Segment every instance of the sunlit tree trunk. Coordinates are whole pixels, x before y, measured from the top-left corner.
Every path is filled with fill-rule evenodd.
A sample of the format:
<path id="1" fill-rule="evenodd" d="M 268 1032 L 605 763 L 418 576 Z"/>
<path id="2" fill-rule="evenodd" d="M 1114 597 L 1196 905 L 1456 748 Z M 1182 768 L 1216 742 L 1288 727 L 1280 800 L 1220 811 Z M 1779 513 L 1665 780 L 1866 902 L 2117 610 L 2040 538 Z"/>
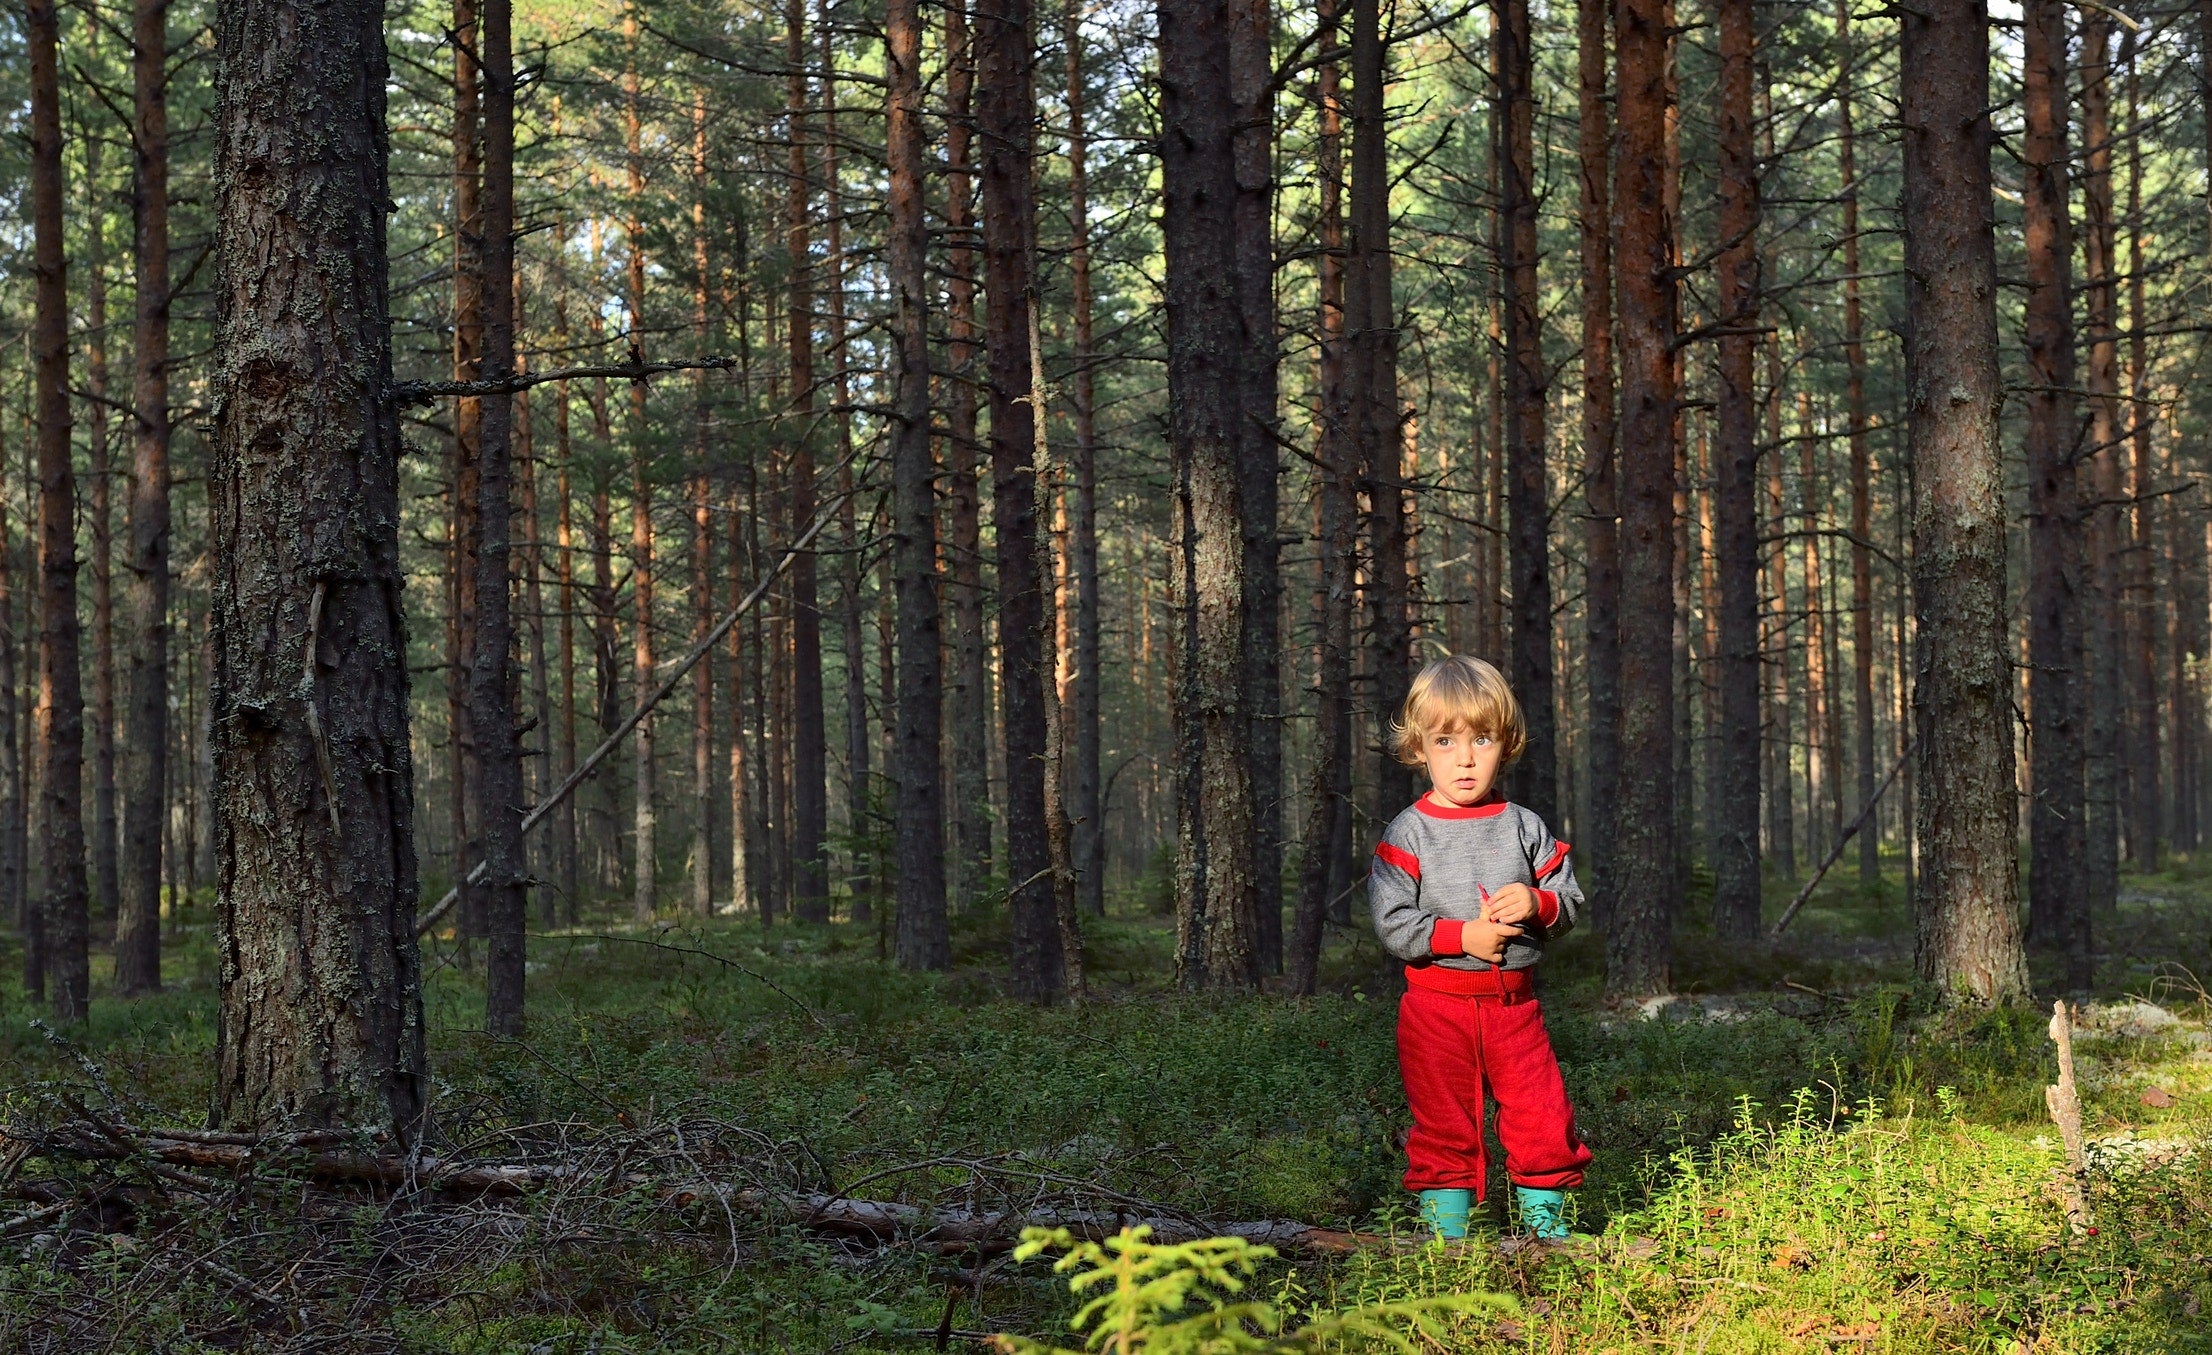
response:
<path id="1" fill-rule="evenodd" d="M 469 941 L 486 933 L 482 891 L 467 880 L 480 856 L 474 812 L 477 748 L 469 721 L 478 575 L 475 558 L 479 540 L 481 401 L 463 396 L 453 404 L 447 563 L 447 649 L 448 760 L 452 879 L 461 891 L 457 930 L 462 939 L 464 964 L 470 961 Z M 453 48 L 453 183 L 454 243 L 453 380 L 474 381 L 482 375 L 483 326 L 480 0 L 454 0 L 449 40 Z"/>
<path id="2" fill-rule="evenodd" d="M 1914 593 L 1919 622 L 1914 684 L 1919 842 L 1923 853 L 1915 898 L 1917 970 L 1922 981 L 1952 1001 L 2005 1002 L 2025 997 L 2029 986 L 2018 933 L 2015 788 L 2005 563 L 2006 541 L 2002 459 L 1996 424 L 2000 387 L 1995 301 L 1997 282 L 1991 221 L 1988 14 L 1983 0 L 1926 0 L 1902 13 L 1900 117 L 1903 139 L 1906 300 L 1915 321 L 1906 341 L 1909 429 L 1914 455 Z"/>
<path id="3" fill-rule="evenodd" d="M 1613 288 L 1611 242 L 1611 128 L 1607 52 L 1610 0 L 1577 0 L 1582 401 L 1580 425 L 1587 509 L 1584 530 L 1585 576 L 1585 633 L 1589 718 L 1588 791 L 1589 816 L 1583 857 L 1609 890 L 1616 870 L 1612 839 L 1619 782 L 1620 676 L 1618 518 L 1613 356 Z"/>
<path id="4" fill-rule="evenodd" d="M 950 664 L 947 698 L 953 862 L 952 886 L 965 901 L 978 895 L 992 870 L 992 840 L 988 765 L 990 708 L 978 475 L 978 390 L 983 378 L 975 314 L 975 229 L 970 155 L 975 67 L 969 50 L 966 0 L 948 0 L 945 8 L 946 116 L 947 351 L 945 467 L 946 569 L 951 607 Z"/>
<path id="5" fill-rule="evenodd" d="M 789 290 L 787 328 L 788 361 L 789 526 L 794 538 L 809 526 L 816 512 L 814 437 L 815 406 L 813 358 L 814 293 L 809 206 L 812 175 L 807 162 L 806 0 L 788 0 L 785 7 L 787 152 L 786 239 Z M 794 913 L 800 921 L 828 921 L 830 888 L 826 852 L 827 814 L 826 745 L 816 558 L 804 551 L 789 569 L 792 723 L 790 728 L 791 832 Z"/>

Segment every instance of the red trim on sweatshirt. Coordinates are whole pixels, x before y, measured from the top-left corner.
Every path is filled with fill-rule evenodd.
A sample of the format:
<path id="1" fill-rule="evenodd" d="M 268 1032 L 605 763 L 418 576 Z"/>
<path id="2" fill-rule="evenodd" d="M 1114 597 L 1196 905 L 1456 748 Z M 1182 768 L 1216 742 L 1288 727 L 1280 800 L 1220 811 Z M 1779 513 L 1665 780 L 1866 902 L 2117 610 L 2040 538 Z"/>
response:
<path id="1" fill-rule="evenodd" d="M 1548 859 L 1535 871 L 1535 877 L 1539 880 L 1553 871 L 1568 855 L 1571 849 L 1570 844 L 1562 841 L 1555 844 L 1555 849 Z"/>
<path id="2" fill-rule="evenodd" d="M 1420 879 L 1421 870 L 1418 858 L 1412 853 L 1386 841 L 1378 844 L 1375 851 L 1376 857 L 1398 868 L 1415 881 Z"/>
<path id="3" fill-rule="evenodd" d="M 1529 969 L 1502 970 L 1498 969 L 1465 970 L 1434 965 L 1408 965 L 1405 972 L 1409 986 L 1454 996 L 1503 1000 L 1509 1004 L 1528 1000 L 1534 996 L 1533 975 Z"/>
<path id="4" fill-rule="evenodd" d="M 1556 924 L 1560 913 L 1560 906 L 1557 892 L 1546 889 L 1539 889 L 1534 891 L 1538 903 L 1537 914 L 1539 922 L 1547 930 Z"/>
<path id="5" fill-rule="evenodd" d="M 1433 927 L 1430 945 L 1431 952 L 1438 956 L 1459 956 L 1465 954 L 1463 938 L 1464 922 L 1456 919 L 1439 918 Z"/>
<path id="6" fill-rule="evenodd" d="M 1492 817 L 1503 812 L 1508 802 L 1493 792 L 1472 806 L 1460 806 L 1441 801 L 1432 792 L 1424 795 L 1415 802 L 1414 809 L 1427 816 L 1442 819 L 1464 819 Z"/>

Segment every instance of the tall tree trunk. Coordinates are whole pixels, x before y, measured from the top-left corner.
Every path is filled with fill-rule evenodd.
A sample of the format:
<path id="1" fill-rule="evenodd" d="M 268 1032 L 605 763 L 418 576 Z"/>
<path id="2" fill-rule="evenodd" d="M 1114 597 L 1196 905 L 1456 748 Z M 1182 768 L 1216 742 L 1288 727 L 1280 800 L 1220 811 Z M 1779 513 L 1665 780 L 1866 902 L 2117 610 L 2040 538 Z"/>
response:
<path id="1" fill-rule="evenodd" d="M 581 596 L 576 581 L 572 483 L 573 457 L 569 382 L 555 382 L 556 448 L 556 533 L 559 611 L 560 701 L 553 746 L 553 782 L 564 783 L 577 766 L 576 653 L 576 609 Z M 553 828 L 556 883 L 561 895 L 562 920 L 572 924 L 577 920 L 581 882 L 577 795 L 570 795 L 556 810 Z M 564 297 L 557 304 L 556 340 L 564 353 L 570 349 Z"/>
<path id="2" fill-rule="evenodd" d="M 711 653 L 702 657 L 692 676 L 692 841 L 690 855 L 691 912 L 701 919 L 711 916 L 716 863 L 713 746 L 715 727 L 715 660 Z M 692 527 L 690 584 L 694 647 L 705 642 L 715 620 L 712 504 L 709 474 L 712 420 L 707 371 L 703 368 L 693 373 L 693 466 L 690 481 Z M 710 270 L 706 221 L 707 158 L 705 91 L 696 90 L 692 110 L 692 177 L 693 329 L 700 353 L 710 351 L 712 336 L 709 316 Z"/>
<path id="3" fill-rule="evenodd" d="M 905 969 L 944 969 L 951 963 L 946 900 L 941 752 L 941 657 L 931 434 L 928 329 L 927 223 L 923 193 L 922 62 L 923 26 L 919 0 L 890 0 L 886 18 L 886 146 L 891 224 L 887 258 L 896 311 L 896 414 L 892 437 L 894 585 L 897 593 L 897 672 L 895 757 L 888 770 L 895 789 L 897 961 Z"/>
<path id="4" fill-rule="evenodd" d="M 91 535 L 93 596 L 91 613 L 93 786 L 91 861 L 91 913 L 95 919 L 114 926 L 119 890 L 119 869 L 117 856 L 112 475 L 108 401 L 111 397 L 107 348 L 107 258 L 104 217 L 96 212 L 90 222 L 87 282 L 86 389 L 92 398 L 88 402 L 89 502 L 86 514 Z M 85 150 L 87 179 L 94 192 L 100 192 L 101 143 L 88 138 Z"/>
<path id="5" fill-rule="evenodd" d="M 1179 829 L 1190 841 L 1181 851 L 1195 861 L 1189 925 L 1199 932 L 1184 953 L 1198 958 L 1202 981 L 1221 987 L 1248 987 L 1266 963 L 1256 946 L 1258 889 L 1246 653 L 1247 547 L 1240 530 L 1249 478 L 1240 455 L 1247 347 L 1260 340 L 1243 328 L 1251 313 L 1243 306 L 1239 198 L 1238 90 L 1220 77 L 1239 43 L 1239 11 L 1202 0 L 1166 0 L 1158 6 L 1161 81 L 1163 225 L 1167 272 L 1169 436 L 1184 517 L 1188 619 L 1179 631 L 1188 647 L 1177 658 L 1187 695 L 1179 711 L 1198 726 L 1178 737 L 1197 744 L 1196 789 Z"/>
<path id="6" fill-rule="evenodd" d="M 413 910 L 417 898 L 407 675 L 398 537 L 400 431 L 392 391 L 386 267 L 386 57 L 381 5 L 368 0 L 304 6 L 293 0 L 235 0 L 218 8 L 218 318 L 211 532 L 214 766 L 221 972 L 213 1120 L 223 1128 L 254 1131 L 389 1125 L 404 1146 L 417 1132 L 429 1093 Z"/>
<path id="7" fill-rule="evenodd" d="M 2147 316 L 2142 203 L 2143 154 L 2136 30 L 2130 27 L 2121 34 L 2121 61 L 2125 74 L 2129 138 L 2127 215 L 2129 320 L 2128 383 L 2131 456 L 2132 542 L 2125 559 L 2128 641 L 2124 655 L 2130 720 L 2127 745 L 2131 863 L 2138 872 L 2159 870 L 2159 835 L 2167 818 L 2168 798 L 2161 795 L 2157 641 L 2161 609 L 2154 591 L 2154 562 L 2160 535 L 2152 433 L 2156 406 L 2147 383 Z"/>
<path id="8" fill-rule="evenodd" d="M 652 470 L 649 463 L 650 421 L 647 385 L 642 379 L 631 381 L 631 419 L 627 431 L 631 472 L 631 556 L 633 607 L 633 669 L 640 698 L 652 686 L 657 665 L 654 625 L 655 579 Z M 635 2 L 625 9 L 624 28 L 627 56 L 623 80 L 623 116 L 629 217 L 625 224 L 629 350 L 632 361 L 642 360 L 646 321 L 643 311 L 647 265 L 643 228 L 644 171 L 641 138 L 640 86 L 637 56 L 639 21 Z M 657 772 L 655 719 L 640 720 L 634 733 L 632 915 L 638 925 L 651 925 L 658 905 Z"/>
<path id="9" fill-rule="evenodd" d="M 607 386 L 604 377 L 594 379 L 589 396 L 597 455 L 592 469 L 591 532 L 592 578 L 588 592 L 593 611 L 593 659 L 595 707 L 600 739 L 611 736 L 622 720 L 618 643 L 619 613 L 613 566 L 612 468 L 617 454 L 612 433 Z M 605 763 L 593 778 L 593 801 L 586 813 L 598 885 L 607 890 L 619 890 L 622 880 L 618 822 L 618 790 L 613 768 Z M 593 352 L 605 353 L 603 316 L 595 305 L 590 310 L 589 330 Z M 594 225 L 593 274 L 599 273 L 598 228 Z"/>
<path id="10" fill-rule="evenodd" d="M 1621 767 L 1613 845 L 1619 862 L 1608 927 L 1608 993 L 1635 998 L 1665 992 L 1671 984 L 1671 925 L 1675 859 L 1673 635 L 1675 408 L 1673 228 L 1666 211 L 1667 28 L 1663 0 L 1618 0 L 1615 31 L 1618 83 L 1614 215 L 1618 352 L 1620 356 Z"/>
<path id="11" fill-rule="evenodd" d="M 845 553 L 840 565 L 839 613 L 844 688 L 847 789 L 847 833 L 855 844 L 848 888 L 852 921 L 871 922 L 874 884 L 868 880 L 861 843 L 875 836 L 870 820 L 871 762 L 862 602 L 863 546 L 858 533 L 853 456 L 850 348 L 845 295 L 846 260 L 843 231 L 844 205 L 839 178 L 836 85 L 829 0 L 823 0 L 818 36 L 823 67 L 823 170 L 828 261 L 829 338 L 840 466 L 838 512 Z"/>
<path id="12" fill-rule="evenodd" d="M 1233 146 L 1235 194 L 1232 216 L 1234 282 L 1240 323 L 1235 390 L 1240 408 L 1229 430 L 1238 464 L 1240 509 L 1244 696 L 1253 833 L 1254 929 L 1250 940 L 1259 973 L 1283 972 L 1283 827 L 1280 527 L 1279 366 L 1273 237 L 1275 96 L 1273 0 L 1231 0 L 1228 16 L 1228 85 L 1234 113 Z"/>
<path id="13" fill-rule="evenodd" d="M 1854 734 L 1857 802 L 1863 806 L 1874 802 L 1876 782 L 1872 553 L 1871 469 L 1866 388 L 1867 364 L 1863 334 L 1859 197 L 1856 165 L 1854 91 L 1858 62 L 1851 31 L 1850 0 L 1837 0 L 1838 79 L 1838 170 L 1843 222 L 1844 306 L 1844 339 L 1847 370 L 1847 429 L 1851 503 L 1852 638 L 1854 662 Z M 1880 814 L 1871 814 L 1858 836 L 1860 884 L 1871 887 L 1880 881 Z"/>
<path id="14" fill-rule="evenodd" d="M 1101 623 L 1097 521 L 1096 415 L 1087 151 L 1085 65 L 1080 4 L 1064 5 L 1063 31 L 1067 84 L 1071 305 L 1074 368 L 1070 389 L 1075 438 L 1071 456 L 1068 569 L 1072 579 L 1070 621 L 1074 657 L 1066 707 L 1072 750 L 1068 805 L 1073 834 L 1072 846 L 1083 912 L 1103 915 L 1106 856 L 1101 777 Z M 1272 466 L 1272 442 L 1266 450 Z"/>
<path id="15" fill-rule="evenodd" d="M 1528 0 L 1495 0 L 1498 83 L 1494 113 L 1502 140 L 1498 201 L 1509 408 L 1505 453 L 1510 487 L 1512 607 L 1511 678 L 1527 724 L 1528 749 L 1515 775 L 1515 798 L 1554 824 L 1558 822 L 1557 751 L 1553 670 L 1549 546 L 1551 515 L 1545 425 L 1550 380 L 1544 356 L 1538 270 L 1537 192 L 1534 145 L 1534 60 Z"/>
<path id="16" fill-rule="evenodd" d="M 1320 130 L 1317 171 L 1319 182 L 1319 410 L 1314 492 L 1317 500 L 1316 715 L 1314 763 L 1301 844 L 1301 864 L 1290 963 L 1293 992 L 1310 995 L 1316 988 L 1325 921 L 1349 891 L 1352 823 L 1351 741 L 1353 596 L 1356 584 L 1357 464 L 1346 418 L 1345 340 L 1340 87 L 1337 61 L 1326 57 L 1319 68 Z M 1335 0 L 1320 0 L 1318 44 L 1326 51 L 1339 44 L 1340 30 Z"/>
<path id="17" fill-rule="evenodd" d="M 555 715 L 552 707 L 551 671 L 546 640 L 546 611 L 542 576 L 545 538 L 540 510 L 542 461 L 535 444 L 530 393 L 515 393 L 513 438 L 518 496 L 516 549 L 520 557 L 520 598 L 527 619 L 528 647 L 526 657 L 516 650 L 527 671 L 530 689 L 527 719 L 517 715 L 518 742 L 522 731 L 536 729 L 540 750 L 523 767 L 528 804 L 541 803 L 559 782 L 547 753 L 554 741 Z M 526 839 L 519 853 L 535 889 L 537 920 L 541 930 L 550 931 L 560 925 L 559 844 L 556 833 L 540 833 L 534 852 Z M 517 264 L 514 294 L 515 372 L 527 369 L 527 317 L 521 267 Z"/>
<path id="18" fill-rule="evenodd" d="M 30 907 L 27 889 L 27 845 L 23 833 L 25 790 L 20 732 L 24 710 L 19 698 L 18 626 L 14 594 L 16 571 L 5 484 L 10 470 L 4 436 L 0 436 L 0 909 L 16 929 L 24 951 L 23 987 L 28 998 L 43 995 L 43 931 L 38 913 Z"/>
<path id="19" fill-rule="evenodd" d="M 2087 659 L 2084 848 L 2080 890 L 2094 918 L 2110 918 L 2116 910 L 2120 864 L 2123 704 L 2121 653 L 2124 644 L 2121 554 L 2126 548 L 2127 522 L 2117 507 L 2123 492 L 2115 266 L 2116 260 L 2109 79 L 2112 23 L 2106 11 L 2090 8 L 2084 11 L 2080 36 L 2084 174 L 2082 252 L 2088 357 L 2089 427 L 2083 462 L 2092 508 L 2087 517 L 2087 594 L 2091 604 L 2084 612 L 2083 647 Z M 2085 939 L 2076 962 L 2082 986 L 2087 984 L 2089 948 Z M 2077 920 L 2069 931 L 2079 932 L 2089 924 Z"/>
<path id="20" fill-rule="evenodd" d="M 2028 980 L 2017 928 L 2016 808 L 2005 585 L 2006 522 L 1996 413 L 2001 393 L 1995 308 L 1997 282 L 1991 222 L 1988 16 L 1984 0 L 1928 0 L 1903 12 L 1900 117 L 1903 135 L 1906 298 L 1913 323 L 1906 342 L 1910 445 L 1914 448 L 1914 589 L 1918 618 L 1914 687 L 1919 839 L 1924 855 L 1916 896 L 1916 966 L 1921 980 L 1951 1001 L 2006 1002 L 2027 996 Z"/>
<path id="21" fill-rule="evenodd" d="M 1377 0 L 1353 0 L 1350 57 L 1353 81 L 1350 228 L 1346 290 L 1348 379 L 1353 401 L 1347 426 L 1360 458 L 1362 482 L 1370 500 L 1368 593 L 1371 724 L 1377 735 L 1373 813 L 1378 826 L 1392 819 L 1417 793 L 1412 773 L 1398 762 L 1385 733 L 1411 683 L 1411 615 L 1407 584 L 1408 564 L 1407 487 L 1403 481 L 1395 315 L 1389 233 L 1391 184 L 1386 103 L 1386 57 Z"/>
<path id="22" fill-rule="evenodd" d="M 487 930 L 486 1029 L 496 1035 L 520 1036 L 524 1028 L 528 866 L 521 831 L 524 795 L 520 744 L 513 705 L 511 586 L 514 396 L 497 390 L 482 397 L 479 452 L 474 647 L 470 665 L 470 723 L 477 751 L 474 814 L 485 874 L 480 893 Z M 481 62 L 485 96 L 482 231 L 483 370 L 488 381 L 507 381 L 515 370 L 514 243 L 514 97 L 511 0 L 482 0 Z"/>
<path id="23" fill-rule="evenodd" d="M 122 861 L 116 941 L 116 984 L 124 996 L 160 988 L 160 910 L 168 770 L 169 444 L 168 374 L 170 278 L 168 224 L 167 0 L 133 0 L 135 296 L 133 339 L 133 476 L 128 515 L 126 706 Z M 12 692 L 12 654 L 0 672 L 0 687 Z M 0 721 L 0 736 L 13 728 L 12 709 Z"/>
<path id="24" fill-rule="evenodd" d="M 1717 936 L 1750 939 L 1761 927 L 1761 861 L 1759 848 L 1760 680 L 1757 395 L 1754 372 L 1762 286 L 1757 232 L 1761 213 L 1753 118 L 1755 23 L 1752 0 L 1724 0 L 1719 8 L 1720 44 L 1718 217 L 1720 313 L 1713 506 L 1718 591 L 1719 721 L 1713 740 L 1714 929 Z"/>
<path id="25" fill-rule="evenodd" d="M 1028 402 L 1031 379 L 1027 312 L 1034 278 L 1035 207 L 1032 172 L 1035 107 L 1032 8 L 1028 0 L 1008 0 L 995 11 L 978 11 L 976 29 L 976 133 L 982 145 L 981 177 L 992 466 L 1006 795 L 1005 825 L 1012 896 L 1011 964 L 1015 990 L 1028 1001 L 1051 1001 L 1063 988 L 1063 959 L 1052 888 L 1043 783 L 1049 675 L 1040 628 L 1046 603 L 1038 567 L 1040 542 L 1033 469 L 1036 412 Z"/>
<path id="26" fill-rule="evenodd" d="M 481 401 L 473 396 L 457 399 L 453 413 L 453 462 L 449 484 L 447 689 L 453 880 L 462 892 L 457 924 L 466 965 L 470 939 L 486 934 L 483 892 L 468 880 L 480 856 L 474 812 L 477 746 L 469 720 L 478 574 L 475 551 L 483 529 L 476 516 L 480 502 Z M 454 121 L 453 126 L 454 258 L 453 379 L 471 382 L 482 377 L 483 311 L 480 0 L 454 0 L 452 25 Z"/>
<path id="27" fill-rule="evenodd" d="M 947 435 L 944 443 L 947 569 L 951 604 L 951 672 L 948 695 L 954 869 L 951 885 L 961 898 L 972 902 L 992 872 L 992 840 L 988 765 L 990 710 L 983 585 L 977 423 L 980 348 L 975 321 L 974 225 L 970 155 L 975 70 L 968 43 L 966 0 L 947 0 L 945 15 L 947 208 Z"/>
<path id="28" fill-rule="evenodd" d="M 89 1004 L 88 905 L 81 789 L 83 728 L 75 554 L 75 483 L 72 462 L 63 203 L 64 192 L 57 56 L 58 22 L 51 0 L 28 0 L 26 31 L 30 69 L 32 214 L 35 288 L 31 344 L 36 405 L 39 679 L 35 748 L 39 807 L 35 830 L 41 841 L 43 865 L 38 913 L 45 925 L 45 976 L 54 1018 L 65 1023 L 85 1020 Z"/>
<path id="29" fill-rule="evenodd" d="M 1812 416 L 1810 392 L 1801 389 L 1798 395 L 1798 431 L 1804 611 L 1807 626 L 1804 650 L 1807 676 L 1807 824 L 1812 853 L 1823 860 L 1828 847 L 1841 830 L 1836 789 L 1840 769 L 1832 730 L 1838 713 L 1829 659 L 1830 645 L 1821 541 L 1819 466 L 1813 449 L 1818 434 Z"/>
<path id="30" fill-rule="evenodd" d="M 2022 194 L 2028 288 L 2025 333 L 2031 389 L 2026 395 L 2030 501 L 2029 636 L 2029 942 L 2052 951 L 2070 948 L 2080 887 L 2084 777 L 2082 505 L 2079 500 L 2068 168 L 2067 36 L 2065 6 L 2058 0 L 2030 0 L 2024 15 Z"/>
<path id="31" fill-rule="evenodd" d="M 789 303 L 787 326 L 791 461 L 788 467 L 791 533 L 803 532 L 815 515 L 813 324 L 814 282 L 811 261 L 806 119 L 807 89 L 804 0 L 786 0 L 785 14 L 788 163 L 786 190 Z M 827 829 L 826 745 L 816 561 L 813 552 L 803 552 L 789 570 L 793 723 L 791 727 L 792 835 L 795 913 L 800 921 L 825 922 L 829 919 L 829 881 L 825 845 Z"/>
<path id="32" fill-rule="evenodd" d="M 1611 126 L 1607 54 L 1610 0 L 1578 0 L 1579 222 L 1581 289 L 1582 389 L 1581 422 L 1587 514 L 1585 525 L 1585 634 L 1589 716 L 1587 860 L 1610 891 L 1616 866 L 1612 835 L 1617 809 L 1620 748 L 1620 672 L 1618 518 L 1613 356 L 1613 285 L 1611 243 Z"/>

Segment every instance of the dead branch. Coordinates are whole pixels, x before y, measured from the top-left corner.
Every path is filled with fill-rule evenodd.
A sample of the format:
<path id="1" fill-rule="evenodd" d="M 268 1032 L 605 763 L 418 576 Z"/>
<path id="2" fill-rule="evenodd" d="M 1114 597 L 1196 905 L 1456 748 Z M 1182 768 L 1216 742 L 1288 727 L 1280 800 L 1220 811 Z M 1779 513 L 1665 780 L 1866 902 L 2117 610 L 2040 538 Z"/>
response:
<path id="1" fill-rule="evenodd" d="M 2055 1001 L 2048 1034 L 2057 1046 L 2059 1082 L 2044 1089 L 2047 1108 L 2062 1138 L 2069 1164 L 2060 1181 L 2060 1189 L 2069 1225 L 2076 1234 L 2094 1231 L 2087 1200 L 2088 1170 L 2082 1126 L 2082 1110 L 2077 1088 L 2071 1038 L 2072 1032 L 2068 1004 L 2061 998 Z"/>

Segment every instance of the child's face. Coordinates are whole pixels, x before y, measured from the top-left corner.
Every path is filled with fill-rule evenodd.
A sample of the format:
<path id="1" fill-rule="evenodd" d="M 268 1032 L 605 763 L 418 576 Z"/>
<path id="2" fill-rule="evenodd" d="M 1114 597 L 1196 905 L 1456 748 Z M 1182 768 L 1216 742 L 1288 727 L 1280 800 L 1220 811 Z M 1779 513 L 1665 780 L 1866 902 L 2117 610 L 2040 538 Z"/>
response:
<path id="1" fill-rule="evenodd" d="M 1435 795 L 1440 800 L 1461 807 L 1474 805 L 1487 795 L 1495 783 L 1503 751 L 1501 743 L 1491 734 L 1478 734 L 1461 723 L 1431 732 L 1424 743 L 1425 761 Z"/>

